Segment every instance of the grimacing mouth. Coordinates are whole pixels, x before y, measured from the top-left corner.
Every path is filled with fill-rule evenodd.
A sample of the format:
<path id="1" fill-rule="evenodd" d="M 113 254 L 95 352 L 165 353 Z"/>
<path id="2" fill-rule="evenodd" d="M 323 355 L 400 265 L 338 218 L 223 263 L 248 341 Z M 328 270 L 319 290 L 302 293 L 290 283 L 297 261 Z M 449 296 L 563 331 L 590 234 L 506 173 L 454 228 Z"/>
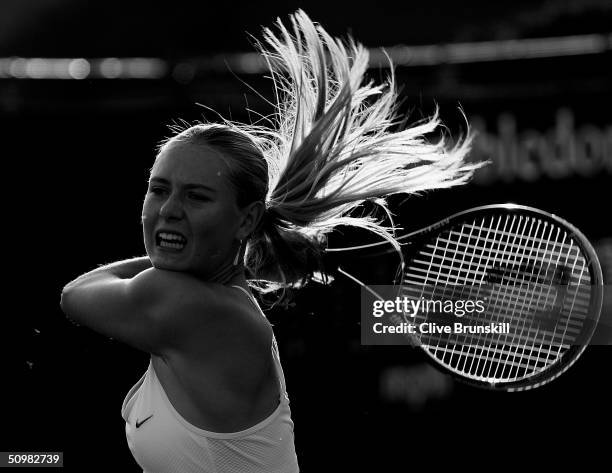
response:
<path id="1" fill-rule="evenodd" d="M 187 243 L 187 238 L 182 234 L 178 232 L 172 230 L 168 230 L 160 229 L 155 234 L 155 241 L 157 246 L 163 246 L 171 248 L 180 249 L 184 248 Z"/>

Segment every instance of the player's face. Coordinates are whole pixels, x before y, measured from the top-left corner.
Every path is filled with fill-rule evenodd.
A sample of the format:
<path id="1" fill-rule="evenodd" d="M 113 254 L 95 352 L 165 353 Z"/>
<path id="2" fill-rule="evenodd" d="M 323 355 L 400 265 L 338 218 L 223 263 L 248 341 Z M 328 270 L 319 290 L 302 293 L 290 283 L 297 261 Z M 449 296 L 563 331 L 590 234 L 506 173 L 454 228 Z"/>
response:
<path id="1" fill-rule="evenodd" d="M 236 233 L 240 225 L 240 212 L 236 202 L 235 193 L 227 179 L 228 167 L 221 153 L 207 146 L 176 142 L 165 147 L 158 156 L 152 169 L 142 213 L 145 249 L 155 268 L 188 272 L 204 278 L 209 278 L 233 260 L 237 242 Z"/>

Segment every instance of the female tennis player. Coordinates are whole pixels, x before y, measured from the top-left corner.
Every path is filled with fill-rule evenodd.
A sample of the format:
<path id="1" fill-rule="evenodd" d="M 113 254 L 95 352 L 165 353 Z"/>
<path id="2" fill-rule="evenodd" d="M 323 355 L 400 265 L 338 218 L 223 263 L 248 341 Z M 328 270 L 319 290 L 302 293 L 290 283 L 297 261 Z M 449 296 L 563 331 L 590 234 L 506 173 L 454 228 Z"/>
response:
<path id="1" fill-rule="evenodd" d="M 386 210 L 385 196 L 456 185 L 467 181 L 474 167 L 463 161 L 469 149 L 469 136 L 451 148 L 443 139 L 434 142 L 424 137 L 438 128 L 437 116 L 409 128 L 397 127 L 397 95 L 393 76 L 384 84 L 376 85 L 363 79 L 369 62 L 366 48 L 350 39 L 346 43 L 332 37 L 300 10 L 292 16 L 289 30 L 279 20 L 277 32 L 264 29 L 265 45 L 257 45 L 270 66 L 277 99 L 276 111 L 265 126 L 202 123 L 186 126 L 160 146 L 152 168 L 142 212 L 143 234 L 147 256 L 109 264 L 80 276 L 63 289 L 61 306 L 71 320 L 151 354 L 148 369 L 124 400 L 122 410 L 129 447 L 144 472 L 182 473 L 201 472 L 297 472 L 298 468 L 289 402 L 273 330 L 250 291 L 274 292 L 286 298 L 286 288 L 299 288 L 321 271 L 319 255 L 325 250 L 325 235 L 341 224 L 373 231 L 399 248 L 391 228 L 372 215 L 355 216 L 353 210 L 370 199 Z"/>

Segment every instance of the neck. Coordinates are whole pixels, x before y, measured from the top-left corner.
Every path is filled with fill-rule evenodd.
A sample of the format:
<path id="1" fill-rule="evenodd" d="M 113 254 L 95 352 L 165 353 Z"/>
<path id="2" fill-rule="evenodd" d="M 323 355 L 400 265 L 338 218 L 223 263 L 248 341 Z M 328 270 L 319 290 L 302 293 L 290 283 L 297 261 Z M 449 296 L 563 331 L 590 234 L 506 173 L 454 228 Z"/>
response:
<path id="1" fill-rule="evenodd" d="M 235 265 L 229 263 L 219 268 L 215 273 L 206 278 L 209 282 L 215 282 L 220 284 L 225 285 L 245 279 L 244 273 L 245 269 L 243 264 Z"/>

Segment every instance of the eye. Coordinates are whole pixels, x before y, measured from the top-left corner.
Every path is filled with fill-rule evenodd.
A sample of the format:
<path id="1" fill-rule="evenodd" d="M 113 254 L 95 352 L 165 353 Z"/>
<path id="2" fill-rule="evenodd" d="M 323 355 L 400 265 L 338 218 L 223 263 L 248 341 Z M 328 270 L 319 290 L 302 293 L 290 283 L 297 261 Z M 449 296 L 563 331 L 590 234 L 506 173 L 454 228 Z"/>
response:
<path id="1" fill-rule="evenodd" d="M 192 199 L 198 201 L 207 201 L 211 199 L 207 196 L 202 194 L 196 193 L 191 193 L 187 195 Z"/>
<path id="2" fill-rule="evenodd" d="M 152 194 L 156 195 L 160 195 L 166 192 L 166 189 L 162 187 L 158 186 L 153 186 L 149 188 L 149 192 Z"/>

